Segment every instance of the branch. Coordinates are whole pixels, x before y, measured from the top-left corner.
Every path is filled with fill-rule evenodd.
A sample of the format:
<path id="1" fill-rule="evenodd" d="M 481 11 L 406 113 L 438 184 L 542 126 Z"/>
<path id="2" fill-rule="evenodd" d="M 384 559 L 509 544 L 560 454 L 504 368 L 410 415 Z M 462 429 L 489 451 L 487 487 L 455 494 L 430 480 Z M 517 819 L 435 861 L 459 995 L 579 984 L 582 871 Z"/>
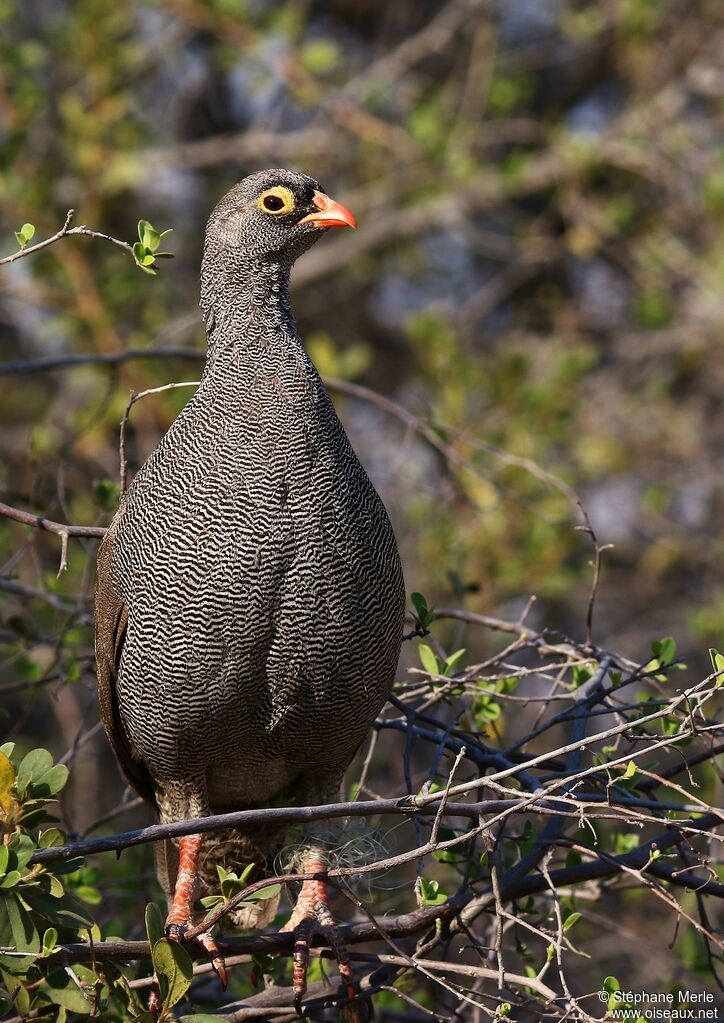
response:
<path id="1" fill-rule="evenodd" d="M 61 554 L 58 572 L 58 578 L 67 568 L 68 541 L 70 536 L 100 538 L 105 535 L 106 529 L 102 527 L 67 525 L 15 508 L 0 502 L 0 515 L 41 530 L 52 532 L 61 537 Z"/>
<path id="2" fill-rule="evenodd" d="M 120 352 L 72 354 L 56 356 L 45 356 L 31 359 L 11 361 L 0 364 L 0 376 L 31 374 L 56 370 L 62 371 L 79 366 L 89 365 L 114 366 L 130 361 L 161 358 L 170 358 L 200 360 L 206 359 L 206 352 L 197 348 L 185 347 L 161 347 L 163 348 L 132 349 Z"/>
<path id="3" fill-rule="evenodd" d="M 38 850 L 32 856 L 30 863 L 53 863 L 81 856 L 119 850 L 142 844 L 199 833 L 213 833 L 229 828 L 244 827 L 260 823 L 266 826 L 350 817 L 362 817 L 378 815 L 398 815 L 411 817 L 415 812 L 433 816 L 439 811 L 435 804 L 443 795 L 439 793 L 427 798 L 427 804 L 415 797 L 404 796 L 397 798 L 328 804 L 304 807 L 273 807 L 239 811 L 164 824 L 158 824 L 124 833 Z M 511 809 L 526 800 L 514 799 L 490 800 L 477 803 L 448 803 L 445 816 L 477 819 L 481 812 L 494 813 Z"/>
<path id="4" fill-rule="evenodd" d="M 10 506 L 0 502 L 0 514 L 6 517 L 41 530 L 48 531 L 60 536 L 71 536 L 101 538 L 105 535 L 106 529 L 102 527 L 69 525 L 57 522 Z"/>
<path id="5" fill-rule="evenodd" d="M 67 211 L 65 223 L 62 228 L 51 237 L 31 246 L 27 246 L 8 256 L 0 258 L 0 265 L 8 264 L 41 250 L 68 236 L 75 235 L 81 235 L 96 238 L 110 242 L 126 250 L 133 256 L 133 248 L 129 243 L 100 232 L 88 229 L 83 225 L 74 228 L 70 227 L 75 211 L 71 209 Z"/>

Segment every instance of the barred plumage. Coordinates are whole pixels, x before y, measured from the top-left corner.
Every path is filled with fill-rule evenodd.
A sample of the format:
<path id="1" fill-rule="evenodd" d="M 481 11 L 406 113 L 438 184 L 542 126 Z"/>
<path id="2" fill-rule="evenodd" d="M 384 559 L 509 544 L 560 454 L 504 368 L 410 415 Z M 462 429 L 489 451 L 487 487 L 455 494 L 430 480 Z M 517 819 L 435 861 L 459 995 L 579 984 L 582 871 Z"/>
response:
<path id="1" fill-rule="evenodd" d="M 335 799 L 344 772 L 386 698 L 393 680 L 402 634 L 404 588 L 396 543 L 385 509 L 352 449 L 327 392 L 298 335 L 288 304 L 288 280 L 291 263 L 324 232 L 317 223 L 300 224 L 301 215 L 319 209 L 320 184 L 300 174 L 275 169 L 251 176 L 232 189 L 212 213 L 207 229 L 200 296 L 210 345 L 201 385 L 129 487 L 101 546 L 98 559 L 97 646 L 101 707 L 107 733 L 129 779 L 146 798 L 154 800 L 163 821 L 277 802 L 305 804 Z M 259 832 L 213 843 L 226 859 L 245 861 L 250 849 L 271 855 L 284 839 L 283 833 L 261 837 Z M 260 208 L 258 196 L 280 184 L 294 194 L 294 211 L 276 217 Z M 170 861 L 164 887 L 173 891 L 173 852 Z"/>

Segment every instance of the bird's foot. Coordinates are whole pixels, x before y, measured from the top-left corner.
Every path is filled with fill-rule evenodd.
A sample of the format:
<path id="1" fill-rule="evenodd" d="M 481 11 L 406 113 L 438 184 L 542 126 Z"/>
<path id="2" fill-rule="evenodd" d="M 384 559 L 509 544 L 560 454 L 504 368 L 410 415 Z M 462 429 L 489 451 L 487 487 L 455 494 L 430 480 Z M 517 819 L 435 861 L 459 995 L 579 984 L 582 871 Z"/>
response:
<path id="1" fill-rule="evenodd" d="M 294 938 L 293 965 L 293 988 L 295 996 L 295 1010 L 302 1016 L 302 1002 L 307 986 L 307 976 L 311 945 L 315 936 L 322 936 L 331 948 L 337 961 L 339 973 L 350 1001 L 345 1010 L 350 1023 L 361 1023 L 361 1018 L 355 994 L 354 979 L 346 946 L 339 927 L 329 908 L 327 887 L 322 880 L 308 880 L 303 882 L 302 888 L 289 921 L 282 927 L 281 931 L 292 931 Z M 314 860 L 304 863 L 305 872 L 322 872 L 326 870 L 324 862 Z"/>

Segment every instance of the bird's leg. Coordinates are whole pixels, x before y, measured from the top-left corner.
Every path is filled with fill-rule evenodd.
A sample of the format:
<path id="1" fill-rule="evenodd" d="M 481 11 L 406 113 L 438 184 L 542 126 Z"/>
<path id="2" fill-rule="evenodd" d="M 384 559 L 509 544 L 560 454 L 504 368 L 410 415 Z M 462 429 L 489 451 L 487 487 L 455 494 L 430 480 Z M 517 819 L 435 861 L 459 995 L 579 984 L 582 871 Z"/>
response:
<path id="1" fill-rule="evenodd" d="M 302 1000 L 306 991 L 310 946 L 315 935 L 323 936 L 331 948 L 337 961 L 340 977 L 346 988 L 350 1003 L 346 1011 L 351 1023 L 359 1023 L 360 1018 L 355 1001 L 354 979 L 346 946 L 339 927 L 330 911 L 328 889 L 324 881 L 313 879 L 304 881 L 289 921 L 282 927 L 281 931 L 293 931 L 294 939 L 293 964 L 293 988 L 295 995 L 295 1009 L 302 1016 Z M 327 867 L 320 853 L 314 851 L 299 864 L 303 873 L 321 873 L 326 871 Z"/>
<path id="2" fill-rule="evenodd" d="M 186 932 L 191 922 L 193 906 L 197 883 L 198 862 L 203 839 L 201 834 L 182 837 L 179 841 L 179 862 L 173 897 L 166 920 L 165 930 L 167 939 L 182 943 Z M 205 931 L 193 939 L 207 954 L 221 982 L 223 989 L 227 988 L 228 976 L 224 960 L 212 935 Z M 158 1012 L 160 1008 L 160 995 L 155 975 L 154 982 L 148 1002 L 149 1012 Z"/>

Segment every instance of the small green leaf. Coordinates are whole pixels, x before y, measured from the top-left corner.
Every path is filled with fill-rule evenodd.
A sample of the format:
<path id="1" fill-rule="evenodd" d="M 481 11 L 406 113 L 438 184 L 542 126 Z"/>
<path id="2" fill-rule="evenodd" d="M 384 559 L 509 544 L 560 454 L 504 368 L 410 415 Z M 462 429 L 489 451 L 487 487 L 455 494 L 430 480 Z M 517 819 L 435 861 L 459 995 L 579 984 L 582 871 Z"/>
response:
<path id="1" fill-rule="evenodd" d="M 16 868 L 22 872 L 27 865 L 36 847 L 29 835 L 16 832 L 11 837 L 8 843 L 8 847 L 11 853 L 14 857 L 14 864 Z"/>
<path id="2" fill-rule="evenodd" d="M 590 667 L 583 665 L 576 665 L 573 667 L 572 676 L 573 684 L 576 689 L 580 687 L 588 681 L 592 676 L 593 672 Z"/>
<path id="3" fill-rule="evenodd" d="M 52 827 L 41 833 L 39 840 L 39 848 L 48 848 L 60 846 L 65 843 L 66 837 L 63 831 L 56 827 Z"/>
<path id="4" fill-rule="evenodd" d="M 627 780 L 633 777 L 636 771 L 636 765 L 634 761 L 630 760 L 623 775 L 622 776 L 622 780 Z"/>
<path id="5" fill-rule="evenodd" d="M 424 905 L 429 905 L 434 906 L 444 904 L 447 900 L 447 895 L 439 890 L 439 882 L 435 880 L 429 880 L 424 878 L 420 878 L 420 887 L 421 899 Z"/>
<path id="6" fill-rule="evenodd" d="M 31 787 L 32 794 L 34 798 L 53 796 L 57 794 L 65 786 L 70 772 L 65 764 L 57 764 L 36 780 L 33 780 Z"/>
<path id="7" fill-rule="evenodd" d="M 32 750 L 23 758 L 17 772 L 16 784 L 19 792 L 23 792 L 31 783 L 46 774 L 53 766 L 52 755 L 46 750 L 41 748 Z"/>
<path id="8" fill-rule="evenodd" d="M 93 920 L 86 912 L 81 904 L 71 894 L 66 894 L 59 898 L 30 886 L 24 886 L 22 890 L 23 899 L 33 911 L 40 915 L 51 924 L 76 930 L 93 926 Z"/>
<path id="9" fill-rule="evenodd" d="M 15 237 L 21 249 L 24 249 L 35 234 L 35 228 L 33 224 L 29 223 L 24 223 L 19 231 L 15 232 Z"/>
<path id="10" fill-rule="evenodd" d="M 563 925 L 563 931 L 566 932 L 568 931 L 581 919 L 582 915 L 580 912 L 572 912 L 567 916 Z"/>
<path id="11" fill-rule="evenodd" d="M 714 673 L 724 673 L 724 656 L 715 649 L 710 647 L 709 652 Z M 719 674 L 716 683 L 717 687 L 720 687 L 724 685 L 724 674 Z"/>
<path id="12" fill-rule="evenodd" d="M 187 953 L 178 943 L 163 938 L 155 943 L 152 952 L 152 958 L 154 967 L 158 980 L 162 998 L 163 1008 L 168 1009 L 179 1002 L 183 998 L 191 983 L 193 972 L 193 965 Z"/>
<path id="13" fill-rule="evenodd" d="M 0 895 L 0 945 L 8 947 L 15 947 L 18 951 L 39 952 L 39 937 L 30 915 L 12 892 L 4 893 L 3 891 Z"/>
<path id="14" fill-rule="evenodd" d="M 0 888 L 7 889 L 11 888 L 18 884 L 22 877 L 22 874 L 17 870 L 11 870 L 3 876 L 0 882 Z"/>
<path id="15" fill-rule="evenodd" d="M 163 916 L 158 906 L 154 903 L 150 903 L 146 906 L 145 915 L 145 921 L 146 931 L 150 947 L 153 948 L 157 942 L 163 938 L 165 933 Z"/>
<path id="16" fill-rule="evenodd" d="M 204 908 L 209 909 L 214 908 L 225 903 L 225 898 L 221 895 L 215 895 L 211 896 L 207 896 L 200 899 L 201 904 Z"/>
<path id="17" fill-rule="evenodd" d="M 418 653 L 420 661 L 424 669 L 431 675 L 436 675 L 440 674 L 440 665 L 436 656 L 430 647 L 425 644 L 420 644 L 418 648 Z"/>
<path id="18" fill-rule="evenodd" d="M 413 592 L 411 595 L 411 600 L 415 609 L 420 625 L 424 628 L 431 624 L 435 616 L 433 610 L 429 608 L 425 597 L 420 592 Z"/>
<path id="19" fill-rule="evenodd" d="M 466 652 L 466 648 L 461 648 L 448 657 L 445 662 L 442 673 L 445 675 L 449 675 L 452 669 L 455 665 Z"/>
<path id="20" fill-rule="evenodd" d="M 652 652 L 661 664 L 667 664 L 674 660 L 677 649 L 677 645 L 675 640 L 670 636 L 654 642 L 651 645 Z"/>
<path id="21" fill-rule="evenodd" d="M 276 897 L 279 893 L 281 889 L 281 884 L 272 884 L 249 895 L 249 899 L 253 901 L 260 900 L 265 900 Z"/>

